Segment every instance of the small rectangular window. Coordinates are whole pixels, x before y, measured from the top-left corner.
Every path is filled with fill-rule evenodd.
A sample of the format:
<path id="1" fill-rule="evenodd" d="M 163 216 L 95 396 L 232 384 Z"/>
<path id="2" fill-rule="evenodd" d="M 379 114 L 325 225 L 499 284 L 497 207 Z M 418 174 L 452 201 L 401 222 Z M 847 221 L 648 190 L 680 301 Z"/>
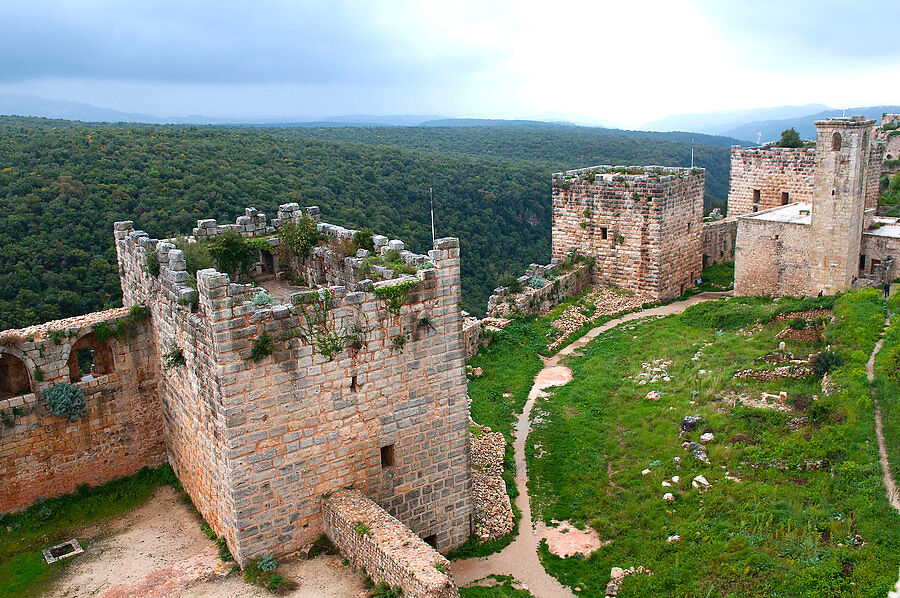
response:
<path id="1" fill-rule="evenodd" d="M 601 227 L 601 239 L 606 240 L 608 237 L 608 229 L 605 227 Z"/>
<path id="2" fill-rule="evenodd" d="M 753 212 L 757 212 L 759 210 L 759 206 L 758 204 L 754 204 L 752 207 L 752 210 Z"/>
<path id="3" fill-rule="evenodd" d="M 351 376 L 351 381 L 350 388 L 351 392 L 358 392 L 360 388 L 360 386 L 358 382 L 358 379 L 356 375 Z"/>
<path id="4" fill-rule="evenodd" d="M 435 533 L 424 538 L 424 541 L 433 548 L 437 549 L 437 536 Z"/>
<path id="5" fill-rule="evenodd" d="M 865 269 L 866 260 L 866 256 L 865 254 L 861 254 L 859 258 L 859 267 L 860 271 Z"/>
<path id="6" fill-rule="evenodd" d="M 787 192 L 782 192 L 781 197 L 781 205 L 787 205 L 789 202 L 789 193 Z"/>
<path id="7" fill-rule="evenodd" d="M 395 463 L 395 445 L 391 444 L 380 448 L 381 454 L 381 465 L 383 469 L 386 468 L 393 467 Z"/>
<path id="8" fill-rule="evenodd" d="M 754 189 L 753 192 L 753 203 L 755 204 L 759 204 L 761 200 L 761 193 L 759 189 Z"/>

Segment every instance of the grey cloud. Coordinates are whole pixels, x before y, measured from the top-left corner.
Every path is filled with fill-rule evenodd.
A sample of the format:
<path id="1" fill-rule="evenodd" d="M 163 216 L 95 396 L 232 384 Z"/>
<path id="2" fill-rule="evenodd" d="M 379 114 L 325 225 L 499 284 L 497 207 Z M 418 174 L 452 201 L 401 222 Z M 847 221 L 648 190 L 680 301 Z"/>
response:
<path id="1" fill-rule="evenodd" d="M 883 62 L 900 59 L 900 44 L 896 44 L 897 26 L 900 21 L 900 2 L 880 0 L 765 0 L 745 1 L 699 0 L 699 4 L 712 23 L 721 28 L 725 36 L 742 50 L 747 62 L 772 67 L 812 66 L 825 69 L 837 66 L 860 65 L 870 60 L 874 66 L 883 66 Z"/>
<path id="2" fill-rule="evenodd" d="M 374 5 L 348 2 L 279 1 L 201 2 L 150 0 L 143 2 L 77 0 L 44 4 L 11 0 L 0 5 L 0 83 L 45 78 L 91 78 L 204 83 L 256 83 L 299 81 L 308 83 L 411 82 L 425 79 L 432 83 L 452 81 L 489 66 L 474 49 L 454 48 L 432 58 L 422 57 L 391 31 L 375 28 L 365 7 Z"/>

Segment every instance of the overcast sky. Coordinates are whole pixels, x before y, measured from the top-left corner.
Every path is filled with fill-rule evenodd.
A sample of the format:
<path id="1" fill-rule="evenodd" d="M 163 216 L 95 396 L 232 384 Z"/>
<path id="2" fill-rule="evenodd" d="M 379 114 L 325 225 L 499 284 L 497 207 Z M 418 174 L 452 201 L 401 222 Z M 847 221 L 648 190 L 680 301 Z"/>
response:
<path id="1" fill-rule="evenodd" d="M 900 102 L 900 0 L 840 0 L 665 0 L 661 1 L 373 0 L 364 1 L 244 0 L 237 1 L 151 0 L 1 0 L 0 5 L 0 92 L 28 93 L 155 115 L 198 115 L 234 117 L 319 117 L 342 114 L 419 114 L 511 118 L 556 118 L 633 127 L 669 114 L 820 102 L 837 108 Z"/>

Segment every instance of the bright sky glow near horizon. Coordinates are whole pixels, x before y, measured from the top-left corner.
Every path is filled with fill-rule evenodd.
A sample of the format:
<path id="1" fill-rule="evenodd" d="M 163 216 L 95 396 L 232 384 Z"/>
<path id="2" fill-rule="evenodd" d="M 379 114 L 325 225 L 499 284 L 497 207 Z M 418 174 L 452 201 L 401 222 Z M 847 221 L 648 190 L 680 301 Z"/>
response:
<path id="1" fill-rule="evenodd" d="M 558 2 L 469 0 L 298 1 L 86 0 L 4 0 L 0 9 L 0 92 L 25 93 L 159 116 L 201 115 L 232 118 L 315 118 L 345 114 L 429 114 L 460 117 L 560 119 L 584 123 L 631 127 L 672 114 L 815 103 L 839 108 L 900 103 L 900 46 L 895 28 L 900 21 L 900 3 L 895 0 L 840 2 L 833 0 L 762 0 L 739 2 L 715 0 L 619 1 L 563 0 Z"/>

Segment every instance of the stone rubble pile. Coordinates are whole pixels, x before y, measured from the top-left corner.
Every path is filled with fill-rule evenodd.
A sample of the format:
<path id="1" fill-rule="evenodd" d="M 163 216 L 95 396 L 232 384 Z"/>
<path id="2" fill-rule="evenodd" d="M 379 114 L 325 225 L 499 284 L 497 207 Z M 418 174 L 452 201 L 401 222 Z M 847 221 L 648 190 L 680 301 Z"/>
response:
<path id="1" fill-rule="evenodd" d="M 641 363 L 641 371 L 636 374 L 633 378 L 638 380 L 638 385 L 644 385 L 648 383 L 665 382 L 672 381 L 668 373 L 668 368 L 671 367 L 673 362 L 661 359 L 657 359 L 650 362 Z"/>
<path id="2" fill-rule="evenodd" d="M 606 589 L 605 597 L 616 597 L 621 586 L 625 578 L 630 575 L 637 574 L 646 574 L 651 577 L 652 573 L 649 569 L 642 566 L 632 567 L 625 569 L 618 567 L 612 567 L 610 574 L 610 581 Z"/>
<path id="3" fill-rule="evenodd" d="M 800 379 L 812 375 L 811 367 L 796 365 L 779 366 L 772 370 L 757 370 L 747 369 L 736 372 L 733 377 L 735 379 L 753 379 L 761 381 L 775 381 L 783 379 Z"/>
<path id="4" fill-rule="evenodd" d="M 611 316 L 632 311 L 653 300 L 643 293 L 636 293 L 632 295 L 624 294 L 609 288 L 597 288 L 586 294 L 583 299 L 596 306 L 593 314 L 588 316 L 583 313 L 584 307 L 577 304 L 571 306 L 562 312 L 558 318 L 551 325 L 562 334 L 548 346 L 548 350 L 552 353 L 565 342 L 568 337 L 587 323 L 605 316 Z"/>
<path id="5" fill-rule="evenodd" d="M 513 513 L 505 483 L 502 477 L 506 442 L 502 432 L 492 432 L 489 427 L 481 427 L 480 433 L 470 435 L 470 448 L 472 464 L 472 491 L 475 514 L 475 528 L 474 533 L 479 542 L 495 540 L 511 532 L 513 527 Z"/>

